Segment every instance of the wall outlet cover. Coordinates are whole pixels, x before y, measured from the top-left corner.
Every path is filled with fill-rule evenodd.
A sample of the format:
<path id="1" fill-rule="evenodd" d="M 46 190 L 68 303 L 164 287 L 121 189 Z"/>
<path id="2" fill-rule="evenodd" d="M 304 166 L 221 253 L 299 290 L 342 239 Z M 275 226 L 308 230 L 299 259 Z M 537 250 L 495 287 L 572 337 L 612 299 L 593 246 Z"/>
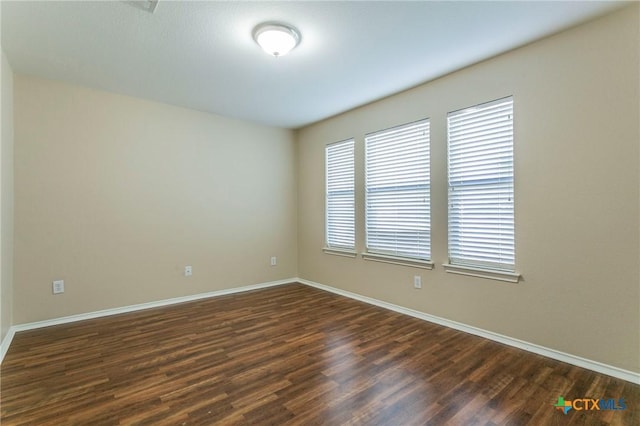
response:
<path id="1" fill-rule="evenodd" d="M 414 288 L 419 289 L 422 287 L 421 278 L 421 276 L 414 276 Z"/>
<path id="2" fill-rule="evenodd" d="M 54 282 L 53 280 L 52 286 L 53 294 L 59 294 L 64 293 L 64 280 L 55 280 Z"/>

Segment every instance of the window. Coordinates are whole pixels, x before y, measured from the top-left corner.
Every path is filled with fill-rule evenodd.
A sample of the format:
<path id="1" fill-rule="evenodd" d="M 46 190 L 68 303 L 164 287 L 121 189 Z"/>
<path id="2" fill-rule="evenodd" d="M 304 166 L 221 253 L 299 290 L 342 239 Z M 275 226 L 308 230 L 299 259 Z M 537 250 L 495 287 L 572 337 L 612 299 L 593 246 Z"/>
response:
<path id="1" fill-rule="evenodd" d="M 366 202 L 366 230 L 367 252 L 376 254 L 423 260 L 430 260 L 430 133 L 429 120 L 420 121 L 369 134 L 365 136 Z M 383 260 L 379 258 L 364 256 L 374 260 Z"/>
<path id="2" fill-rule="evenodd" d="M 448 199 L 449 203 L 448 222 L 449 266 L 455 266 L 513 272 L 515 268 L 514 229 L 514 177 L 513 154 L 513 98 L 509 97 L 447 114 L 448 116 Z M 511 282 L 517 274 L 505 274 Z"/>
<path id="3" fill-rule="evenodd" d="M 340 249 L 355 250 L 355 231 L 354 170 L 354 140 L 351 139 L 326 146 L 326 239 L 327 249 Z"/>

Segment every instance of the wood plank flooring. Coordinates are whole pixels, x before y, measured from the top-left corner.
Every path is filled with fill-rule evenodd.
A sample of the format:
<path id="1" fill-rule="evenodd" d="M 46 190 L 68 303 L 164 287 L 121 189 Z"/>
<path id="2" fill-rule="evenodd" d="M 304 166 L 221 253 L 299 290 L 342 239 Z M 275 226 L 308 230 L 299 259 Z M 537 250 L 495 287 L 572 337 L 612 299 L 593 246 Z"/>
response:
<path id="1" fill-rule="evenodd" d="M 304 425 L 446 425 L 547 425 L 640 425 L 640 386 L 306 286 L 293 284 L 19 333 L 15 337 L 0 370 L 0 420 L 3 425 L 207 425 L 211 424 Z M 626 410 L 570 411 L 565 415 L 553 407 L 560 395 L 568 400 L 582 398 L 625 398 Z"/>

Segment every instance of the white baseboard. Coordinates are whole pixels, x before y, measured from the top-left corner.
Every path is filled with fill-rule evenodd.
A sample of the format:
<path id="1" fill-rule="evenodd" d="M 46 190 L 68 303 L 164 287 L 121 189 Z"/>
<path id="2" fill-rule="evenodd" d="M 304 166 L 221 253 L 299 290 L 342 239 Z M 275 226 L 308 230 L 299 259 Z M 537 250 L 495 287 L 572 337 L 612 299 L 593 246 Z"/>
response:
<path id="1" fill-rule="evenodd" d="M 634 383 L 640 385 L 640 374 L 602 363 L 552 349 L 478 328 L 393 304 L 372 298 L 311 281 L 299 278 L 295 279 L 303 284 L 390 310 L 471 334 L 550 358 Z"/>
<path id="2" fill-rule="evenodd" d="M 0 345 L 0 362 L 1 364 L 16 332 L 108 316 L 208 298 L 282 285 L 296 282 L 400 313 L 478 336 L 547 357 L 640 385 L 640 374 L 538 345 L 485 330 L 390 303 L 300 278 L 287 279 L 245 286 L 151 302 L 104 310 L 12 326 Z"/>
<path id="3" fill-rule="evenodd" d="M 8 330 L 5 336 L 0 345 L 0 364 L 1 364 L 4 357 L 9 348 L 15 334 L 15 330 L 13 326 L 8 329 Z"/>
<path id="4" fill-rule="evenodd" d="M 244 292 L 252 290 L 260 289 L 298 282 L 297 278 L 286 279 L 262 283 L 192 295 L 121 307 L 68 316 L 41 321 L 22 324 L 12 326 L 8 331 L 0 346 L 0 362 L 1 364 L 7 351 L 16 332 L 29 330 L 56 325 L 120 314 L 192 301 L 208 298 Z"/>

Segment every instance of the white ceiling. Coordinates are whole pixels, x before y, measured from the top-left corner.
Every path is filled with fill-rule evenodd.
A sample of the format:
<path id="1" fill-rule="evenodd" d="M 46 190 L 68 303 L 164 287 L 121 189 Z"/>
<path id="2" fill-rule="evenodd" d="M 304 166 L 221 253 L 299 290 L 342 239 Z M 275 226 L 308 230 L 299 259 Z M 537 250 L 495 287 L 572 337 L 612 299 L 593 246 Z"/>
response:
<path id="1" fill-rule="evenodd" d="M 193 2 L 160 0 L 153 14 L 131 1 L 53 2 L 5 1 L 1 3 L 2 47 L 15 72 L 55 79 L 279 127 L 297 128 L 409 88 L 621 7 L 625 3 L 569 1 L 539 2 L 380 2 L 358 1 L 326 2 Z M 251 31 L 258 23 L 271 20 L 284 21 L 297 27 L 302 35 L 301 44 L 286 57 L 276 58 L 264 54 L 252 40 Z"/>

